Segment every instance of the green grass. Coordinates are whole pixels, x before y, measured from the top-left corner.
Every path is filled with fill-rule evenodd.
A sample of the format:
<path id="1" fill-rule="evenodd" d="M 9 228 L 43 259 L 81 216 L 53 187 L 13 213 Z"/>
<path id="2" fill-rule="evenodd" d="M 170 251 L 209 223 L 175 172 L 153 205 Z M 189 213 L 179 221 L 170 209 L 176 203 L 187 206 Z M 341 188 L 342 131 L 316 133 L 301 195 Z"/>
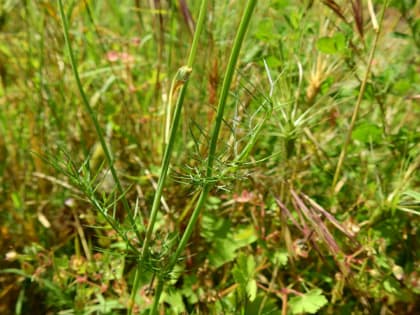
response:
<path id="1" fill-rule="evenodd" d="M 9 0 L 0 5 L 0 221 L 0 314 L 353 314 L 417 313 L 420 290 L 419 248 L 420 180 L 419 109 L 420 79 L 418 2 L 412 1 L 379 1 L 369 10 L 370 1 L 299 1 L 228 1 L 26 1 Z"/>

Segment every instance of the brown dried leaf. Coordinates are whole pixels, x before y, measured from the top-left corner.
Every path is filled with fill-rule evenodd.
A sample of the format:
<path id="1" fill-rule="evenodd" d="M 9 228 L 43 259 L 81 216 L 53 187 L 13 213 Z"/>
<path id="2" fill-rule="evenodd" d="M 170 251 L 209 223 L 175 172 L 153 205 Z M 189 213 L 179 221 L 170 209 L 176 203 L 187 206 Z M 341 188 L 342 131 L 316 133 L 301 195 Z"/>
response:
<path id="1" fill-rule="evenodd" d="M 322 2 L 327 6 L 340 17 L 343 21 L 347 23 L 347 21 L 340 6 L 333 0 L 323 0 Z"/>
<path id="2" fill-rule="evenodd" d="M 188 28 L 192 35 L 193 34 L 194 34 L 195 27 L 195 23 L 192 16 L 187 4 L 185 0 L 179 0 L 179 5 L 181 13 Z"/>
<path id="3" fill-rule="evenodd" d="M 361 0 L 352 0 L 351 3 L 352 3 L 352 7 L 354 19 L 356 26 L 356 28 L 359 34 L 362 39 L 364 38 L 363 23 L 363 11 L 362 4 Z"/>
<path id="4" fill-rule="evenodd" d="M 336 220 L 334 216 L 329 213 L 313 200 L 304 194 L 301 194 L 311 205 L 313 208 L 319 212 L 327 219 L 339 230 L 343 233 L 350 238 L 354 238 L 355 235 L 351 232 L 350 232 L 346 229 L 344 227 L 341 223 Z"/>

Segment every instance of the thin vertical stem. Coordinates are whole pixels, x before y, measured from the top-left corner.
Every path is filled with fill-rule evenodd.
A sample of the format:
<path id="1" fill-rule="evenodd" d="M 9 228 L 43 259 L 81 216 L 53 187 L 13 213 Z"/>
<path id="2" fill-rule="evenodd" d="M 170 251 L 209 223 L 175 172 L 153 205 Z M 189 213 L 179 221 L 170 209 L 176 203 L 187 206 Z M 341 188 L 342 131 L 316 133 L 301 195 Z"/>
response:
<path id="1" fill-rule="evenodd" d="M 209 179 L 213 176 L 213 166 L 215 158 L 216 148 L 224 113 L 226 102 L 233 76 L 242 43 L 254 9 L 256 4 L 257 0 L 249 0 L 240 24 L 238 32 L 235 39 L 223 82 L 217 110 L 217 115 L 211 138 L 208 156 L 206 174 L 206 178 Z M 199 199 L 176 251 L 170 265 L 170 269 L 172 269 L 186 245 L 189 239 L 202 208 L 207 200 L 207 196 L 212 186 L 211 181 L 206 181 Z"/>
<path id="2" fill-rule="evenodd" d="M 173 147 L 176 139 L 176 135 L 179 124 L 183 104 L 187 89 L 189 73 L 184 71 L 186 69 L 192 69 L 195 59 L 199 42 L 199 37 L 203 30 L 208 0 L 203 0 L 201 3 L 197 25 L 186 67 L 181 68 L 177 73 L 175 80 L 182 79 L 184 82 L 180 90 L 175 107 L 174 116 L 172 120 L 171 129 L 168 143 L 165 147 L 164 153 L 161 166 L 161 173 L 157 184 L 157 188 L 155 193 L 148 225 L 139 262 L 137 268 L 132 290 L 129 313 L 130 315 L 134 304 L 135 296 L 138 290 L 140 282 L 140 275 L 142 271 L 142 266 L 148 252 L 154 228 L 162 194 L 167 175 L 169 168 Z M 180 74 L 181 78 L 177 78 Z"/>
<path id="3" fill-rule="evenodd" d="M 171 126 L 171 130 L 168 144 L 165 149 L 161 167 L 161 173 L 158 181 L 157 188 L 152 206 L 151 214 L 142 251 L 142 259 L 144 258 L 147 252 L 155 223 L 164 185 L 166 179 L 173 147 L 176 138 L 176 134 L 180 119 L 182 107 L 187 88 L 188 81 L 187 80 L 181 88 L 177 101 L 175 109 L 174 116 Z M 188 61 L 187 65 L 188 69 L 192 67 L 195 59 L 200 34 L 203 28 L 205 15 L 205 10 L 207 7 L 207 0 L 203 0 L 202 5 L 200 9 L 199 18 Z"/>
<path id="4" fill-rule="evenodd" d="M 387 0 L 384 4 L 381 14 L 379 28 L 375 29 L 376 33 L 373 45 L 371 49 L 368 61 L 366 72 L 360 88 L 358 96 L 353 112 L 350 124 L 339 158 L 336 168 L 333 180 L 332 187 L 334 193 L 336 191 L 336 187 L 347 152 L 347 150 L 351 140 L 352 134 L 358 115 L 363 97 L 371 71 L 373 61 L 381 31 L 382 27 L 382 23 L 385 11 L 387 7 L 388 2 Z"/>
<path id="5" fill-rule="evenodd" d="M 209 179 L 213 176 L 213 168 L 216 152 L 217 142 L 220 131 L 227 99 L 234 73 L 240 50 L 254 10 L 257 0 L 249 0 L 247 4 L 238 29 L 233 45 L 222 86 L 218 104 L 216 120 L 211 137 L 206 170 L 206 178 Z M 207 200 L 208 195 L 213 185 L 211 181 L 206 181 L 195 208 L 191 216 L 186 229 L 183 234 L 180 242 L 175 252 L 172 256 L 168 268 L 168 272 L 172 271 L 181 254 L 184 250 L 190 238 L 200 214 Z M 156 315 L 160 298 L 164 285 L 164 279 L 159 279 L 151 312 L 151 315 Z"/>
<path id="6" fill-rule="evenodd" d="M 63 24 L 63 28 L 66 46 L 68 51 L 70 62 L 75 80 L 84 106 L 95 128 L 95 130 L 106 158 L 112 176 L 117 188 L 118 193 L 121 195 L 121 199 L 124 209 L 128 216 L 131 225 L 135 232 L 138 239 L 140 239 L 140 233 L 136 227 L 130 206 L 125 196 L 125 192 L 118 177 L 110 151 L 106 143 L 104 135 L 94 111 L 89 102 L 86 94 L 83 88 L 78 71 L 76 61 L 70 41 L 68 22 L 64 10 L 62 0 L 58 0 L 58 4 L 61 18 Z"/>

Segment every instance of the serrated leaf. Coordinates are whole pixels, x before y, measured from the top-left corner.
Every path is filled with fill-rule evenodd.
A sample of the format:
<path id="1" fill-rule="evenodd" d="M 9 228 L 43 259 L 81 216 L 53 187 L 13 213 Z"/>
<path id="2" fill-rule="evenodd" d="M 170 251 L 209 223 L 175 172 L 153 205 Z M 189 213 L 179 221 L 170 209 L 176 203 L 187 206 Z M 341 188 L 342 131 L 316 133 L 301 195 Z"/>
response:
<path id="1" fill-rule="evenodd" d="M 314 314 L 329 302 L 322 293 L 322 289 L 314 289 L 301 296 L 296 296 L 290 299 L 289 304 L 290 309 L 293 314 L 300 314 L 305 313 Z"/>
<path id="2" fill-rule="evenodd" d="M 257 284 L 254 278 L 255 272 L 255 266 L 256 266 L 254 258 L 252 255 L 247 256 L 242 253 L 240 253 L 237 259 L 237 261 L 232 271 L 232 274 L 236 283 L 239 285 L 239 290 L 241 294 L 246 295 L 251 302 L 255 300 L 257 293 Z"/>
<path id="3" fill-rule="evenodd" d="M 231 241 L 228 237 L 226 240 L 216 239 L 213 243 L 211 254 L 209 257 L 210 261 L 210 264 L 216 268 L 217 268 L 230 261 L 234 260 L 236 256 L 235 252 L 237 248 L 235 243 Z"/>
<path id="4" fill-rule="evenodd" d="M 216 239 L 222 239 L 226 238 L 231 226 L 230 222 L 228 220 L 212 215 L 208 214 L 204 214 L 201 223 L 201 236 L 205 238 L 206 240 L 211 242 Z"/>
<path id="5" fill-rule="evenodd" d="M 163 298 L 165 302 L 169 304 L 171 306 L 171 310 L 177 314 L 179 314 L 185 312 L 185 306 L 183 302 L 181 293 L 178 291 L 172 291 L 170 292 L 165 294 Z"/>

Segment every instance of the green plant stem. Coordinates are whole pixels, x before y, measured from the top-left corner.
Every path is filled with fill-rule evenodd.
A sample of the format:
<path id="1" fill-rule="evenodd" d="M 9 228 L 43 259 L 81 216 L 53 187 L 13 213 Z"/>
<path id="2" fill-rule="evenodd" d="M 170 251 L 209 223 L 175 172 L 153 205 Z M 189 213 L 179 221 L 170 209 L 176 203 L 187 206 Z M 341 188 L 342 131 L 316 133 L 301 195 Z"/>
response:
<path id="1" fill-rule="evenodd" d="M 208 156 L 206 175 L 207 178 L 211 178 L 213 174 L 213 166 L 215 158 L 216 148 L 221 126 L 223 120 L 223 116 L 227 98 L 242 43 L 251 17 L 256 4 L 257 0 L 249 0 L 240 24 L 238 32 L 235 39 L 223 82 L 220 96 L 218 106 L 216 119 L 211 138 Z M 201 194 L 184 233 L 176 251 L 172 258 L 171 262 L 169 266 L 171 270 L 176 263 L 180 255 L 184 249 L 191 235 L 199 215 L 207 199 L 207 196 L 212 186 L 212 182 L 206 181 Z"/>
<path id="2" fill-rule="evenodd" d="M 353 112 L 350 124 L 339 158 L 336 168 L 332 184 L 332 189 L 334 194 L 337 191 L 336 187 L 341 171 L 347 152 L 347 150 L 351 140 L 352 134 L 358 115 L 363 97 L 371 71 L 373 61 L 381 31 L 383 22 L 384 13 L 387 7 L 388 1 L 386 1 L 381 12 L 380 20 L 379 24 L 379 28 L 376 32 L 374 42 L 370 52 L 367 67 L 364 78 L 361 84 L 358 96 Z"/>
<path id="3" fill-rule="evenodd" d="M 227 99 L 239 54 L 253 11 L 258 0 L 249 0 L 247 4 L 238 29 L 233 45 L 222 86 L 217 109 L 217 114 L 215 124 L 212 132 L 208 156 L 206 172 L 206 178 L 210 179 L 213 174 L 213 167 L 218 139 L 220 131 Z M 173 269 L 190 238 L 200 214 L 207 200 L 208 195 L 213 185 L 211 181 L 206 181 L 203 186 L 203 188 L 194 210 L 190 218 L 187 226 L 183 234 L 180 242 L 174 254 L 171 258 L 170 262 L 168 266 L 168 270 L 170 273 Z M 164 279 L 159 279 L 151 312 L 151 315 L 156 315 L 160 298 L 164 285 Z"/>
<path id="4" fill-rule="evenodd" d="M 156 193 L 155 193 L 149 222 L 143 247 L 141 258 L 144 258 L 148 250 L 159 207 L 164 185 L 168 172 L 172 151 L 176 138 L 176 134 L 180 120 L 183 102 L 185 97 L 188 84 L 188 78 L 184 78 L 185 82 L 181 88 L 178 96 L 171 127 L 168 143 L 165 147 L 161 168 L 161 173 L 158 180 Z M 192 68 L 195 58 L 200 34 L 204 26 L 205 10 L 208 0 L 203 0 L 199 15 L 196 32 L 195 33 L 187 65 L 187 68 Z M 179 73 L 178 70 L 176 77 Z"/>
<path id="5" fill-rule="evenodd" d="M 66 46 L 67 48 L 74 77 L 83 103 L 88 114 L 91 119 L 102 148 L 104 153 L 119 194 L 121 195 L 121 199 L 124 209 L 128 216 L 131 225 L 138 239 L 140 239 L 140 234 L 135 224 L 132 212 L 131 210 L 120 181 L 117 174 L 110 151 L 106 143 L 104 135 L 94 111 L 89 102 L 81 82 L 77 67 L 76 61 L 70 41 L 68 22 L 64 10 L 62 0 L 58 0 L 58 4 L 61 18 L 63 24 L 63 28 Z"/>
<path id="6" fill-rule="evenodd" d="M 193 66 L 195 59 L 199 42 L 199 37 L 203 30 L 208 0 L 203 0 L 201 3 L 197 24 L 192 43 L 190 52 L 186 66 L 179 69 L 174 79 L 183 81 L 180 90 L 175 107 L 174 114 L 171 125 L 168 143 L 165 147 L 164 153 L 161 166 L 161 173 L 157 184 L 157 188 L 155 193 L 148 225 L 139 262 L 137 268 L 132 290 L 130 307 L 128 313 L 131 314 L 135 299 L 135 296 L 138 290 L 140 282 L 140 275 L 142 271 L 142 266 L 149 249 L 154 227 L 156 222 L 156 219 L 164 186 L 169 168 L 172 152 L 176 139 L 176 135 L 180 120 L 182 108 L 187 89 L 189 74 Z"/>

